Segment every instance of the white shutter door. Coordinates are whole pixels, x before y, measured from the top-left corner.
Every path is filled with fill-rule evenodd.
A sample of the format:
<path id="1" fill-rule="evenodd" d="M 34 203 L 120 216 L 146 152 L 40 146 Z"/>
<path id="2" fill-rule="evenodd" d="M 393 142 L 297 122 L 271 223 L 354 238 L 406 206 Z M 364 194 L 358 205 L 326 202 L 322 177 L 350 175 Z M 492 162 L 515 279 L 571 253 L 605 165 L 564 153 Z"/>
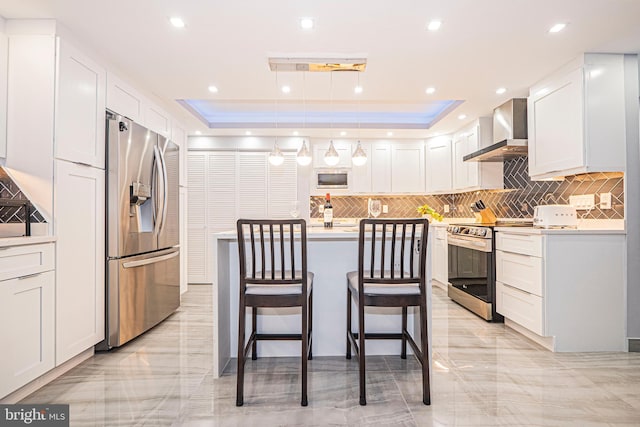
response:
<path id="1" fill-rule="evenodd" d="M 267 207 L 268 217 L 273 219 L 284 218 L 289 218 L 293 202 L 297 200 L 297 163 L 294 153 L 286 153 L 284 163 L 279 166 L 268 165 L 269 171 L 268 194 L 268 205 Z"/>
<path id="2" fill-rule="evenodd" d="M 206 282 L 207 277 L 207 250 L 205 237 L 207 221 L 206 202 L 206 177 L 207 153 L 189 153 L 187 158 L 188 166 L 188 210 L 187 208 L 188 227 L 188 283 L 202 283 Z"/>
<path id="3" fill-rule="evenodd" d="M 238 154 L 238 217 L 248 219 L 262 219 L 267 218 L 267 153 L 259 152 L 242 152 Z"/>
<path id="4" fill-rule="evenodd" d="M 211 152 L 208 159 L 207 200 L 207 206 L 209 233 L 232 230 L 235 229 L 236 213 L 236 195 L 238 187 L 236 183 L 236 152 Z"/>

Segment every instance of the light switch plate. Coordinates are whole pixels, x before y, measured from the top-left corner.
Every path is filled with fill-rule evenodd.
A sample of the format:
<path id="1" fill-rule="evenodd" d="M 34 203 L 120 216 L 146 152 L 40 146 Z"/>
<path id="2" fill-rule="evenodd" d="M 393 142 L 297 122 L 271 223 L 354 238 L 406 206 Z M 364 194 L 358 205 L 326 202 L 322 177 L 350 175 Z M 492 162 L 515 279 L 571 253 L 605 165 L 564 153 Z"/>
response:
<path id="1" fill-rule="evenodd" d="M 601 193 L 600 196 L 600 206 L 599 204 L 600 209 L 611 209 L 612 207 L 612 196 L 610 192 L 608 193 Z"/>
<path id="2" fill-rule="evenodd" d="M 445 204 L 443 207 L 444 213 L 448 213 L 450 212 L 450 208 L 449 205 Z"/>
<path id="3" fill-rule="evenodd" d="M 387 214 L 388 212 L 388 205 L 382 205 L 382 213 Z"/>
<path id="4" fill-rule="evenodd" d="M 589 210 L 595 208 L 595 194 L 587 194 L 583 195 L 574 195 L 570 196 L 569 200 L 569 204 L 573 206 L 578 210 Z"/>

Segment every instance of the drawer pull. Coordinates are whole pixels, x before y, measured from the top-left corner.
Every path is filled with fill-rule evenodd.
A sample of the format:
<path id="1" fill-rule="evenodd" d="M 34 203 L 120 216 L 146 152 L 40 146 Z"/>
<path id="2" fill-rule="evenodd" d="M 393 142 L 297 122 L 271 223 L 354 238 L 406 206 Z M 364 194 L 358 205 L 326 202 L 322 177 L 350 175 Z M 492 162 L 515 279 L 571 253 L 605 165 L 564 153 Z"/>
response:
<path id="1" fill-rule="evenodd" d="M 42 274 L 41 271 L 40 273 L 36 273 L 23 276 L 18 277 L 17 279 L 20 280 L 26 279 L 38 276 Z"/>

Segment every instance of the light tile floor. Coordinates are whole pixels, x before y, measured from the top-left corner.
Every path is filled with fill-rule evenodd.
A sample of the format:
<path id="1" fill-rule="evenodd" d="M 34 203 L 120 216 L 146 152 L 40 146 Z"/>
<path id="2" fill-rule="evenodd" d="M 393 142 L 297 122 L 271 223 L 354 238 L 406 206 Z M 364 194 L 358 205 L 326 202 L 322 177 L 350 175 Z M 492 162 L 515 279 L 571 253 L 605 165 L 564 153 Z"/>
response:
<path id="1" fill-rule="evenodd" d="M 310 362 L 309 407 L 299 407 L 299 362 L 296 358 L 264 359 L 247 362 L 245 406 L 235 408 L 235 376 L 233 367 L 219 380 L 211 376 L 212 317 L 210 287 L 191 285 L 178 312 L 148 333 L 118 350 L 95 356 L 25 399 L 25 403 L 70 403 L 71 425 L 108 426 L 283 426 L 287 425 L 492 426 L 599 426 L 614 425 L 640 426 L 640 353 L 551 353 L 502 325 L 487 323 L 450 301 L 442 290 L 434 288 L 432 406 L 421 404 L 419 364 L 412 358 L 403 361 L 398 356 L 368 357 L 368 406 L 359 407 L 357 361 L 340 358 L 315 358 Z"/>

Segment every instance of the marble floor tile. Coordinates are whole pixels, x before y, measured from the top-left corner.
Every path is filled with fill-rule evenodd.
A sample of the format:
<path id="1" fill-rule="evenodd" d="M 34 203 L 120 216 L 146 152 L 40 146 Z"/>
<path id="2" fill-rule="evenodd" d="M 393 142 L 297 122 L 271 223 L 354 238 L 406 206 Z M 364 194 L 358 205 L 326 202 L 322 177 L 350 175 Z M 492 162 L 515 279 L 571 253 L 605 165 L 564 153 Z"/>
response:
<path id="1" fill-rule="evenodd" d="M 221 378 L 214 378 L 212 372 L 213 313 L 210 287 L 193 285 L 183 297 L 180 310 L 144 335 L 115 351 L 96 355 L 25 399 L 25 403 L 69 403 L 72 426 L 448 426 L 640 426 L 640 353 L 551 353 L 502 324 L 487 323 L 451 301 L 442 289 L 434 288 L 432 318 L 433 338 L 432 343 L 431 406 L 422 405 L 421 364 L 411 356 L 404 360 L 397 355 L 367 357 L 367 406 L 359 406 L 358 360 L 341 357 L 315 357 L 309 364 L 309 406 L 300 407 L 300 358 L 260 358 L 246 363 L 244 407 L 235 407 L 236 363 L 232 361 Z"/>

